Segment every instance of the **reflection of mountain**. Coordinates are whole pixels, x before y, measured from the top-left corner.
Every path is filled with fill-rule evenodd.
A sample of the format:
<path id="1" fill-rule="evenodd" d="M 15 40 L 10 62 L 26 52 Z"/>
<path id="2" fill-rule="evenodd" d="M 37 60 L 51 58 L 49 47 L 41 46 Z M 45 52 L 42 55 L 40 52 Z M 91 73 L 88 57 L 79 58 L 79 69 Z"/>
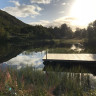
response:
<path id="1" fill-rule="evenodd" d="M 11 44 L 7 44 L 3 45 L 0 45 L 0 63 L 5 62 L 16 56 L 22 52 L 22 49 Z"/>

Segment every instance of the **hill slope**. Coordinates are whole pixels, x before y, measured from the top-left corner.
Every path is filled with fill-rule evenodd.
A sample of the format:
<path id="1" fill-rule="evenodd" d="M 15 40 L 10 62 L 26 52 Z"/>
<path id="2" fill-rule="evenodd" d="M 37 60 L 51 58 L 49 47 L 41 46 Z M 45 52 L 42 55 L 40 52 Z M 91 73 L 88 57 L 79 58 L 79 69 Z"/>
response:
<path id="1" fill-rule="evenodd" d="M 45 39 L 51 37 L 46 27 L 41 26 L 37 25 L 39 26 L 32 26 L 24 23 L 13 16 L 9 14 L 8 13 L 1 10 L 0 11 L 0 39 L 15 41 L 18 40 L 26 40 L 41 39 Z"/>
<path id="2" fill-rule="evenodd" d="M 9 14 L 8 13 L 1 10 L 0 11 L 0 39 L 9 39 L 17 36 L 21 34 L 20 33 L 21 28 L 28 26 L 28 25 L 19 20 L 13 16 Z"/>
<path id="3" fill-rule="evenodd" d="M 8 26 L 8 25 L 11 26 L 23 26 L 27 25 L 13 16 L 4 11 L 0 10 L 0 27 L 1 25 Z"/>
<path id="4" fill-rule="evenodd" d="M 0 39 L 6 40 L 9 41 L 7 40 L 15 41 L 20 40 L 18 41 L 22 40 L 20 41 L 24 40 L 22 41 L 26 40 L 24 41 L 28 40 L 26 41 L 37 40 L 51 39 L 58 38 L 71 38 L 73 35 L 71 28 L 66 25 L 67 24 L 62 24 L 59 28 L 55 27 L 56 28 L 49 27 L 51 28 L 44 27 L 41 25 L 32 26 L 24 23 L 13 16 L 9 14 L 8 13 L 1 10 L 0 11 Z"/>

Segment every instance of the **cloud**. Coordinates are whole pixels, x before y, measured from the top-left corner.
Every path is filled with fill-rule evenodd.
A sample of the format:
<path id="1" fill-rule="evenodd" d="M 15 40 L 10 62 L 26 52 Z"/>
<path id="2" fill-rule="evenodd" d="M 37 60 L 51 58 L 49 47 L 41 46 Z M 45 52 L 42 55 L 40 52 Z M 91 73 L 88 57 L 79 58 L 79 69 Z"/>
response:
<path id="1" fill-rule="evenodd" d="M 43 9 L 37 5 L 31 5 L 21 4 L 17 1 L 11 1 L 9 2 L 14 3 L 15 7 L 6 7 L 1 10 L 3 10 L 9 13 L 14 16 L 19 17 L 26 17 L 30 16 L 33 17 L 39 15 L 40 15 L 40 11 Z"/>
<path id="2" fill-rule="evenodd" d="M 38 22 L 32 22 L 28 24 L 35 25 L 41 25 L 49 27 L 50 26 L 60 26 L 60 25 L 65 23 L 69 25 L 72 25 L 72 22 L 78 19 L 74 18 L 75 17 L 69 17 L 65 16 L 67 17 L 61 17 L 52 21 L 45 20 L 41 20 Z"/>
<path id="3" fill-rule="evenodd" d="M 66 5 L 70 5 L 70 3 L 66 2 L 68 3 L 63 2 L 65 3 L 60 4 L 64 6 Z"/>
<path id="4" fill-rule="evenodd" d="M 74 32 L 75 30 L 77 25 L 74 25 L 73 22 L 77 20 L 77 18 L 66 16 L 65 17 L 61 17 L 57 19 L 54 20 L 53 23 L 54 26 L 59 26 L 65 23 L 70 27 L 71 27 Z M 79 27 L 80 27 L 80 26 L 79 25 Z"/>
<path id="5" fill-rule="evenodd" d="M 32 22 L 28 24 L 33 25 L 39 25 L 46 26 L 47 28 L 47 26 L 50 22 L 47 20 L 41 20 L 38 22 Z"/>
<path id="6" fill-rule="evenodd" d="M 56 19 L 52 21 L 45 20 L 41 20 L 38 22 L 32 22 L 28 24 L 35 25 L 42 25 L 46 27 L 50 27 L 51 26 L 55 27 L 55 26 L 59 27 L 61 25 L 65 23 L 72 28 L 73 32 L 74 31 L 76 27 L 77 26 L 71 23 L 74 22 L 76 19 L 77 21 L 77 18 L 66 16 L 65 17 L 61 17 Z"/>
<path id="7" fill-rule="evenodd" d="M 70 27 L 71 27 L 74 32 L 78 26 L 80 28 L 85 28 L 85 26 L 80 26 L 76 24 L 73 23 L 76 22 L 78 19 L 74 17 L 66 16 L 65 17 L 61 17 L 59 18 L 54 20 L 51 24 L 54 26 L 60 26 L 60 25 L 65 23 Z"/>
<path id="8" fill-rule="evenodd" d="M 50 0 L 30 0 L 32 4 L 33 3 L 44 4 L 48 4 L 52 1 Z"/>
<path id="9" fill-rule="evenodd" d="M 62 5 L 66 5 L 65 1 L 63 4 L 62 2 Z"/>
<path id="10" fill-rule="evenodd" d="M 61 11 L 58 13 L 62 14 L 66 12 L 65 11 Z"/>
<path id="11" fill-rule="evenodd" d="M 17 1 L 8 1 L 15 4 L 15 6 L 20 6 L 20 3 Z"/>
<path id="12" fill-rule="evenodd" d="M 68 16 L 64 17 L 61 17 L 57 19 L 54 20 L 53 23 L 54 26 L 60 26 L 60 25 L 65 23 L 69 25 L 70 25 L 70 24 L 73 19 L 74 18 L 66 17 Z"/>

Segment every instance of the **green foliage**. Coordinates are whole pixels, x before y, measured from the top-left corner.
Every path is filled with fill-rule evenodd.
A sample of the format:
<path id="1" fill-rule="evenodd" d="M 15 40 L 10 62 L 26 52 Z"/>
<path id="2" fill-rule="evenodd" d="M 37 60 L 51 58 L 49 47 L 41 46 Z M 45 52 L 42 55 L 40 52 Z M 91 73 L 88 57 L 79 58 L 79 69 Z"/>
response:
<path id="1" fill-rule="evenodd" d="M 38 89 L 33 91 L 32 96 L 51 96 L 49 95 L 48 95 L 47 91 L 43 89 Z"/>
<path id="2" fill-rule="evenodd" d="M 51 27 L 47 28 L 48 27 L 44 27 L 41 25 L 32 26 L 24 23 L 16 18 L 5 12 L 1 10 L 0 11 L 0 41 L 2 40 L 19 41 L 23 41 L 38 40 L 53 39 L 62 39 L 66 38 L 64 39 L 74 38 L 72 37 L 82 39 L 82 38 L 87 39 L 85 40 L 89 42 L 87 43 L 94 44 L 96 41 L 96 21 L 95 21 L 92 23 L 90 23 L 87 29 L 86 31 L 86 29 L 82 29 L 78 28 L 76 29 L 75 33 L 73 33 L 70 27 L 69 27 L 65 24 L 63 24 L 59 27 L 53 27 L 55 28 Z"/>
<path id="3" fill-rule="evenodd" d="M 74 38 L 85 39 L 85 45 L 90 46 L 90 45 L 93 46 L 96 45 L 95 42 L 96 44 L 96 19 L 95 21 L 89 24 L 87 28 L 88 29 L 83 29 L 77 28 L 73 36 Z M 96 47 L 96 46 L 95 46 L 95 47 Z"/>
<path id="4" fill-rule="evenodd" d="M 72 38 L 72 33 L 73 33 L 70 27 L 69 28 L 66 24 L 62 24 L 60 28 L 61 35 L 60 33 L 61 37 L 65 38 L 63 37 Z"/>
<path id="5" fill-rule="evenodd" d="M 67 73 L 62 71 L 58 65 L 58 67 L 56 67 L 55 72 L 53 71 L 54 69 L 50 67 L 49 66 L 47 70 L 46 68 L 47 72 L 40 71 L 28 66 L 26 68 L 18 70 L 8 69 L 6 70 L 8 71 L 0 71 L 0 95 L 5 96 L 16 96 L 15 94 L 17 94 L 17 96 L 92 96 L 96 96 L 96 90 L 91 90 L 90 80 L 89 75 L 88 75 L 81 73 L 82 74 L 76 73 L 72 73 L 71 71 Z M 48 70 L 52 70 L 50 72 Z M 79 69 L 77 68 L 76 68 L 77 70 Z M 60 69 L 61 71 L 60 73 Z"/>
<path id="6" fill-rule="evenodd" d="M 17 37 L 15 36 L 19 34 L 17 33 L 19 33 L 21 28 L 27 26 L 27 24 L 25 24 L 21 21 L 17 19 L 9 14 L 1 10 L 0 11 L 0 39 L 7 40 L 5 39 L 10 39 L 14 37 Z"/>
<path id="7" fill-rule="evenodd" d="M 85 29 L 76 28 L 76 30 L 73 36 L 75 38 L 84 39 L 82 38 L 87 38 L 87 30 Z"/>
<path id="8" fill-rule="evenodd" d="M 26 40 L 27 38 L 31 40 L 37 39 L 35 40 L 37 40 L 40 39 L 38 40 L 42 39 L 40 40 L 45 39 L 51 39 L 52 38 L 52 34 L 50 34 L 50 31 L 49 33 L 47 28 L 40 25 L 35 25 L 37 26 L 31 26 L 25 27 L 21 29 L 21 33 L 26 35 L 27 36 Z"/>
<path id="9" fill-rule="evenodd" d="M 94 23 L 90 23 L 87 29 L 88 33 L 88 43 L 92 45 L 94 45 L 96 42 L 96 21 L 92 22 Z"/>
<path id="10" fill-rule="evenodd" d="M 57 39 L 66 38 L 67 39 L 68 38 L 69 39 L 73 37 L 73 33 L 70 27 L 69 28 L 66 24 L 62 24 L 60 27 L 56 27 L 52 28 L 53 27 L 48 28 L 48 29 L 50 33 L 51 35 L 52 33 L 52 38 Z"/>
<path id="11" fill-rule="evenodd" d="M 55 27 L 56 28 L 49 27 L 51 28 L 44 27 L 40 25 L 33 26 L 29 25 L 26 24 L 19 20 L 7 13 L 1 10 L 0 11 L 0 39 L 4 39 L 12 41 L 17 41 L 17 40 L 21 41 L 28 40 L 26 41 L 35 40 L 33 39 L 38 40 L 38 39 L 41 40 L 47 39 L 60 38 L 71 38 L 72 36 L 72 31 L 66 24 L 62 24 L 59 28 Z"/>

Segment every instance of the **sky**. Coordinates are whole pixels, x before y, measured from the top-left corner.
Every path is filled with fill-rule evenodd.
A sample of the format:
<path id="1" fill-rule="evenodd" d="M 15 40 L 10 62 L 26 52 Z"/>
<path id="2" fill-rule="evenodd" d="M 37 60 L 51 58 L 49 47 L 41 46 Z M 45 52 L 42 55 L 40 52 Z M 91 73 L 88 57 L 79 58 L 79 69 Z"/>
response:
<path id="1" fill-rule="evenodd" d="M 74 30 L 76 27 L 85 28 L 87 27 L 89 23 L 94 21 L 95 19 L 96 21 L 96 0 L 0 0 L 0 9 L 7 12 L 12 15 L 24 22 L 28 24 L 35 25 L 42 25 L 47 27 L 54 26 L 60 26 L 60 25 L 65 23 L 69 26 Z"/>

